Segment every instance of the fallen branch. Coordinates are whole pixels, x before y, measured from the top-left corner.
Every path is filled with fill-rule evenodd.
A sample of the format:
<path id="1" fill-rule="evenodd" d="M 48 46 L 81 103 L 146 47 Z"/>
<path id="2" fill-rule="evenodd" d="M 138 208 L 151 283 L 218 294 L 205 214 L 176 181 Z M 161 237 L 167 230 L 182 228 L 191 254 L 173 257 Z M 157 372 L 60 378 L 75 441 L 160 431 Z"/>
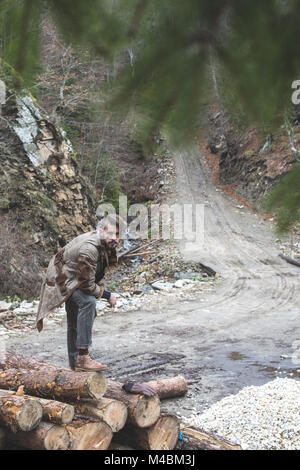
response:
<path id="1" fill-rule="evenodd" d="M 243 450 L 239 445 L 233 444 L 226 440 L 212 434 L 209 434 L 195 430 L 191 428 L 184 427 L 181 429 L 182 433 L 181 439 L 177 441 L 176 449 L 181 450 Z"/>
<path id="2" fill-rule="evenodd" d="M 290 257 L 280 253 L 278 256 L 283 259 L 289 263 L 298 267 L 300 267 L 300 262 L 297 261 Z"/>
<path id="3" fill-rule="evenodd" d="M 158 253 L 155 251 L 148 251 L 150 252 L 144 251 L 146 252 L 141 252 L 125 254 L 124 257 L 130 257 L 139 256 L 143 256 Z"/>

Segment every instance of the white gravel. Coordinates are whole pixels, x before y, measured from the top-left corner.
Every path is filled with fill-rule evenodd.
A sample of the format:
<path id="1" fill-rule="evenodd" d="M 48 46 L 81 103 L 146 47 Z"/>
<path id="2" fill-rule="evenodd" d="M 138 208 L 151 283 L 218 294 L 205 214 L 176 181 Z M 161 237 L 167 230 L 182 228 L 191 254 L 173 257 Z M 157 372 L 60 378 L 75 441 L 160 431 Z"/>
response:
<path id="1" fill-rule="evenodd" d="M 184 422 L 207 432 L 211 431 L 227 439 L 233 443 L 240 444 L 243 449 L 256 450 L 282 449 L 289 450 L 300 450 L 300 381 L 288 378 L 277 378 L 262 386 L 247 386 L 235 395 L 227 396 L 200 415 L 193 415 Z"/>

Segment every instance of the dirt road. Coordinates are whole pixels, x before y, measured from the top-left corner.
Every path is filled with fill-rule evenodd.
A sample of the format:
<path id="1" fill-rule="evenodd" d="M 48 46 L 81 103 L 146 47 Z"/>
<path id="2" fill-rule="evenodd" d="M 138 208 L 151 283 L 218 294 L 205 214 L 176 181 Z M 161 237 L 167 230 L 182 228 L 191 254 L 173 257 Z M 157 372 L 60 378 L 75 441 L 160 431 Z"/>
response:
<path id="1" fill-rule="evenodd" d="M 274 235 L 270 224 L 223 195 L 210 181 L 198 156 L 178 154 L 176 160 L 179 194 L 181 202 L 205 204 L 204 216 L 205 238 L 203 248 L 191 252 L 182 247 L 184 255 L 200 261 L 216 269 L 221 275 L 213 291 L 201 293 L 197 300 L 170 304 L 162 299 L 161 305 L 153 311 L 140 311 L 129 313 L 112 313 L 96 319 L 94 331 L 93 350 L 94 356 L 110 366 L 110 376 L 124 380 L 146 379 L 183 373 L 190 382 L 190 390 L 186 398 L 166 404 L 170 410 L 178 406 L 183 414 L 188 415 L 194 408 L 198 412 L 226 395 L 238 392 L 243 386 L 263 384 L 277 376 L 300 376 L 300 355 L 296 352 L 300 345 L 299 304 L 299 282 L 300 268 L 289 265 L 279 258 Z M 23 338 L 9 341 L 17 351 L 66 365 L 66 324 L 61 327 L 47 326 L 41 334 L 34 332 Z"/>

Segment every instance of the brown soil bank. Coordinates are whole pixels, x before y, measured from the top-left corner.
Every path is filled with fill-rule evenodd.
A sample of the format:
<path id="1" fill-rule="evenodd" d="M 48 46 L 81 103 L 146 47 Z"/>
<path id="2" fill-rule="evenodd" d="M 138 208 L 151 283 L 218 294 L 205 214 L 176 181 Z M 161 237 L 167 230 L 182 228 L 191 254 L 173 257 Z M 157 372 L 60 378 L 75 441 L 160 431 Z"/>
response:
<path id="1" fill-rule="evenodd" d="M 221 187 L 229 196 L 233 197 L 242 205 L 259 209 L 261 201 L 289 170 L 291 170 L 296 161 L 295 152 L 292 151 L 287 130 L 282 127 L 273 134 L 266 135 L 256 128 L 249 128 L 243 132 L 235 131 L 224 118 L 221 112 L 214 112 L 210 118 L 207 130 L 200 137 L 200 148 L 206 159 L 206 164 L 211 174 L 213 182 Z M 296 148 L 300 143 L 300 126 L 296 118 L 292 128 L 294 144 Z"/>

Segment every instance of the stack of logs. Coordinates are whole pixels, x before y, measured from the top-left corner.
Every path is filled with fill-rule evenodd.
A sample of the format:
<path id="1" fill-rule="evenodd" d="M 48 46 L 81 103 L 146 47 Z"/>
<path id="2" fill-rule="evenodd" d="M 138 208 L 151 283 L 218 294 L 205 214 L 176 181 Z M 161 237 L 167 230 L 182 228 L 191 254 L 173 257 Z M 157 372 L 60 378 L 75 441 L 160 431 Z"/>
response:
<path id="1" fill-rule="evenodd" d="M 164 450 L 196 448 L 236 448 L 228 443 L 218 441 L 211 444 L 205 435 L 202 447 L 201 440 L 187 434 L 178 440 L 180 433 L 180 424 L 176 416 L 161 411 L 160 399 L 183 395 L 187 390 L 187 384 L 183 376 L 148 382 L 156 391 L 156 395 L 149 397 L 127 393 L 122 388 L 122 384 L 106 379 L 102 373 L 77 372 L 44 362 L 19 356 L 8 351 L 0 364 L 0 449 L 13 447 L 37 450 L 101 450 L 112 449 L 117 450 L 130 449 Z"/>

